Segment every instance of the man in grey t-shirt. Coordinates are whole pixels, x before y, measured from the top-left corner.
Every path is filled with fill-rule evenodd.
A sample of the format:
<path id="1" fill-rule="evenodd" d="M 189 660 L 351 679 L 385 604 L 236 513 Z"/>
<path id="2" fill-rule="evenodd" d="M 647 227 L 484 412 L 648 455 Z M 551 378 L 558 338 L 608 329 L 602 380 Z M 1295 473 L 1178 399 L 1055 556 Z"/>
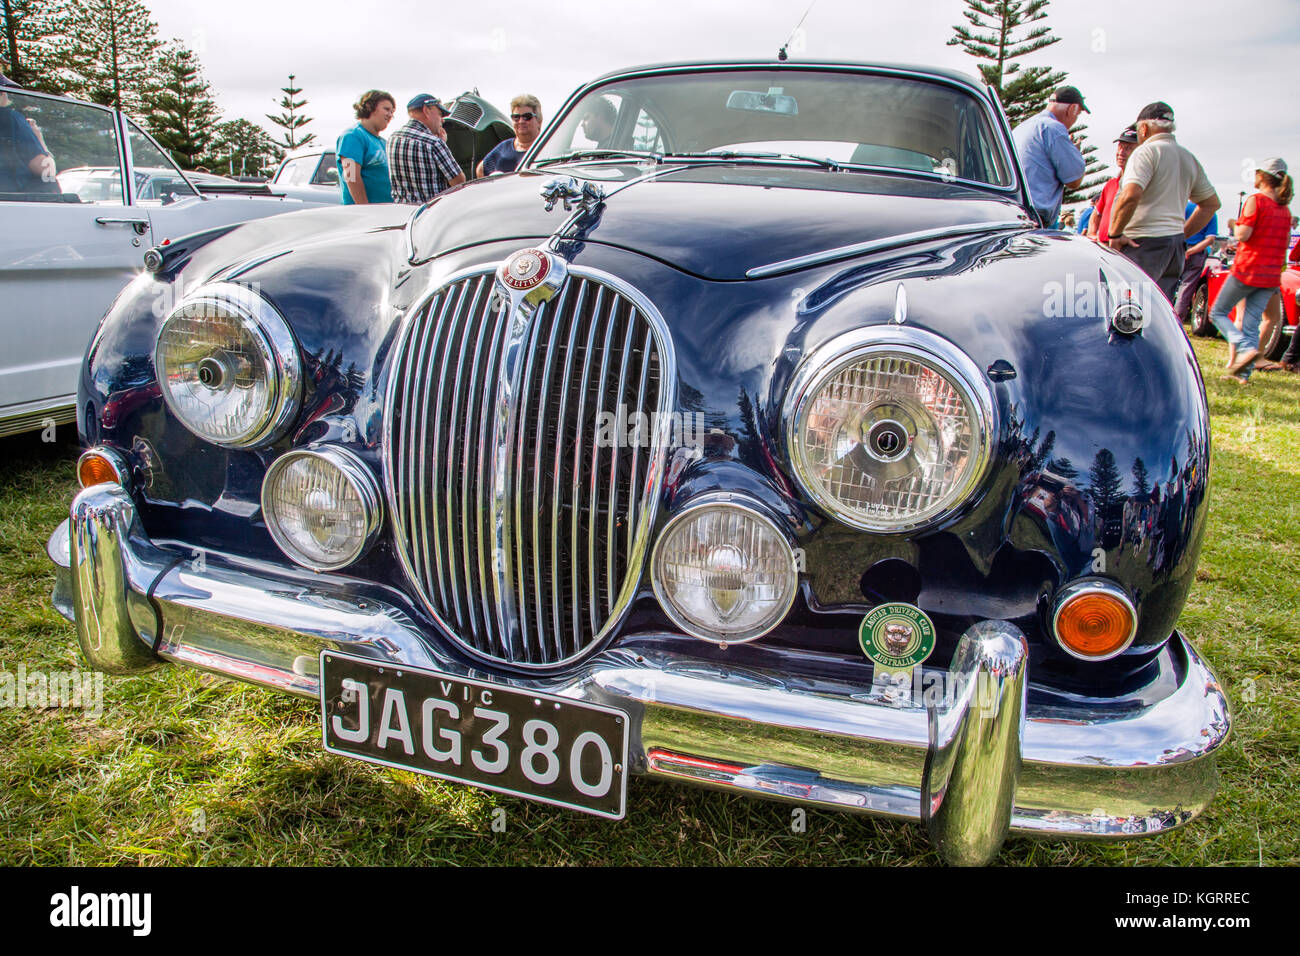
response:
<path id="1" fill-rule="evenodd" d="M 1125 166 L 1119 192 L 1111 210 L 1109 246 L 1137 263 L 1158 285 L 1168 300 L 1173 301 L 1184 262 L 1186 237 L 1201 231 L 1220 206 L 1220 201 L 1201 164 L 1190 151 L 1178 145 L 1172 134 L 1175 128 L 1173 109 L 1160 100 L 1144 107 L 1135 123 L 1139 144 Z M 1197 205 L 1192 214 L 1184 219 L 1188 199 Z"/>

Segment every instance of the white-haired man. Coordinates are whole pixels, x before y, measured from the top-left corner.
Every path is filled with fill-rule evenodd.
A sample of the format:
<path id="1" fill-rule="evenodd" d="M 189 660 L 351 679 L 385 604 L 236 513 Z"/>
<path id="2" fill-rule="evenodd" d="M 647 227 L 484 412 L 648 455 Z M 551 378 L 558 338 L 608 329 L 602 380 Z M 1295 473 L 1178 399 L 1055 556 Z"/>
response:
<path id="1" fill-rule="evenodd" d="M 1144 106 L 1135 123 L 1139 144 L 1127 161 L 1116 201 L 1112 207 L 1109 228 L 1109 246 L 1134 261 L 1155 281 L 1168 300 L 1173 302 L 1184 263 L 1187 237 L 1200 231 L 1220 207 L 1220 201 L 1202 166 L 1191 152 L 1177 144 L 1173 135 L 1175 126 L 1173 109 L 1166 103 L 1159 101 Z M 1185 216 L 1188 200 L 1196 205 L 1191 215 Z"/>
<path id="2" fill-rule="evenodd" d="M 1084 176 L 1086 163 L 1078 147 L 1070 137 L 1069 131 L 1082 112 L 1089 112 L 1078 89 L 1072 86 L 1061 86 L 1048 99 L 1045 110 L 1025 120 L 1013 130 L 1013 139 L 1024 170 L 1031 199 L 1043 224 L 1049 227 L 1055 227 L 1065 190 L 1077 187 Z"/>

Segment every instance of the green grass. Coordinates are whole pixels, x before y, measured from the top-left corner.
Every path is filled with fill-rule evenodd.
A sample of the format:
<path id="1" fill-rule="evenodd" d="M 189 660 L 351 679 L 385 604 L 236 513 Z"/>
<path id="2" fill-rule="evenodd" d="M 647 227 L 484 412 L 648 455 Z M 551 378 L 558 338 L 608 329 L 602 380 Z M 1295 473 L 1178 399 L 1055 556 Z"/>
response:
<path id="1" fill-rule="evenodd" d="M 824 864 L 927 865 L 939 862 L 920 827 L 810 809 L 805 833 L 791 833 L 791 807 L 633 777 L 627 819 L 619 824 L 328 755 L 320 749 L 316 708 L 312 704 L 172 666 L 134 677 L 106 677 L 104 711 L 98 718 L 73 710 L 0 709 L 0 864 L 638 864 Z M 1300 570 L 1300 378 L 1280 373 L 1257 375 L 1247 389 L 1218 380 L 1226 351 L 1221 341 L 1195 341 L 1206 371 L 1215 433 L 1210 522 L 1195 586 L 1180 625 L 1214 667 L 1233 701 L 1234 735 L 1220 754 L 1221 791 L 1209 810 L 1191 825 L 1163 837 L 1107 845 L 1009 840 L 998 862 L 1014 865 L 1239 865 L 1300 864 L 1300 622 L 1296 613 Z M 48 604 L 53 577 L 43 546 L 74 493 L 75 441 L 67 434 L 61 443 L 43 444 L 37 436 L 1 440 L 7 462 L 0 478 L 0 671 L 81 669 L 72 628 Z M 506 832 L 492 832 L 493 811 L 505 809 Z"/>

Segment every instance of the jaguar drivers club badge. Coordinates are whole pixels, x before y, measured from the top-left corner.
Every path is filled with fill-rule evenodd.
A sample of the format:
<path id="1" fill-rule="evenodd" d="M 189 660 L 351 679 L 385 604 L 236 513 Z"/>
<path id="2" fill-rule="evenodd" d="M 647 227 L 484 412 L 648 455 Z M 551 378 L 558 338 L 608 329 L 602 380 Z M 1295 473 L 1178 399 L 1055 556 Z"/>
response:
<path id="1" fill-rule="evenodd" d="M 543 282 L 551 268 L 549 256 L 543 251 L 535 249 L 525 249 L 511 255 L 502 266 L 500 272 L 501 281 L 508 287 L 514 290 L 523 292 L 531 290 Z"/>
<path id="2" fill-rule="evenodd" d="M 923 611 L 911 604 L 897 602 L 879 605 L 865 616 L 860 626 L 859 639 L 864 654 L 879 667 L 892 671 L 911 669 L 926 660 L 935 648 L 936 633 L 933 623 Z"/>

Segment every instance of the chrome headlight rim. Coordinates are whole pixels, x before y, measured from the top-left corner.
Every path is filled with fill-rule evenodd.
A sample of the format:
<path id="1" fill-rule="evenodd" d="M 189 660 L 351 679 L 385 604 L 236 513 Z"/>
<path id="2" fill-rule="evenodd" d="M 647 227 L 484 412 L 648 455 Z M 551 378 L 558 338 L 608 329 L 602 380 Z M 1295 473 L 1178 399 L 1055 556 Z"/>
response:
<path id="1" fill-rule="evenodd" d="M 992 458 L 993 439 L 996 432 L 996 406 L 985 374 L 964 351 L 935 333 L 920 328 L 892 325 L 877 325 L 845 332 L 820 346 L 804 359 L 791 379 L 783 407 L 786 452 L 796 483 L 807 496 L 837 521 L 859 530 L 884 534 L 910 534 L 939 524 L 966 507 L 988 474 Z M 945 505 L 926 513 L 894 522 L 879 521 L 850 510 L 822 490 L 806 460 L 800 440 L 811 404 L 827 380 L 849 365 L 867 358 L 892 354 L 936 366 L 950 382 L 961 391 L 974 418 L 975 460 L 964 479 L 945 496 Z"/>
<path id="2" fill-rule="evenodd" d="M 235 283 L 217 282 L 202 286 L 182 299 L 160 324 L 153 355 L 155 375 L 167 408 L 182 426 L 203 440 L 220 447 L 247 448 L 269 445 L 281 438 L 295 419 L 300 406 L 304 383 L 303 367 L 297 343 L 287 320 L 263 296 L 246 286 Z M 275 388 L 274 398 L 255 426 L 237 439 L 217 439 L 196 429 L 176 405 L 166 382 L 162 357 L 163 334 L 172 320 L 195 305 L 226 309 L 238 316 L 247 332 L 262 345 L 263 370 Z"/>
<path id="3" fill-rule="evenodd" d="M 1137 607 L 1125 589 L 1111 580 L 1102 578 L 1089 578 L 1075 581 L 1058 590 L 1053 601 L 1051 616 L 1051 634 L 1054 642 L 1059 649 L 1075 659 L 1092 663 L 1106 661 L 1122 655 L 1132 646 L 1138 630 L 1139 618 Z M 1129 613 L 1131 622 L 1126 638 L 1120 646 L 1104 654 L 1092 655 L 1083 653 L 1069 646 L 1058 634 L 1058 622 L 1067 605 L 1075 598 L 1091 593 L 1104 594 L 1120 602 Z"/>
<path id="4" fill-rule="evenodd" d="M 751 643 L 769 634 L 783 622 L 793 606 L 799 591 L 799 578 L 789 533 L 774 520 L 759 501 L 748 496 L 724 492 L 711 492 L 697 496 L 668 520 L 655 538 L 650 565 L 651 583 L 657 602 L 673 624 L 690 636 L 715 644 L 732 645 Z M 740 512 L 766 526 L 781 544 L 791 570 L 791 585 L 788 596 L 766 626 L 761 629 L 752 629 L 742 637 L 724 636 L 700 627 L 678 612 L 674 604 L 664 592 L 661 582 L 663 546 L 677 526 L 695 516 L 701 511 L 712 508 L 724 508 Z"/>
<path id="5" fill-rule="evenodd" d="M 330 445 L 311 445 L 306 447 L 293 449 L 277 457 L 269 467 L 263 479 L 260 497 L 263 521 L 272 538 L 282 553 L 293 562 L 314 571 L 321 572 L 335 571 L 350 566 L 363 557 L 374 543 L 383 524 L 383 497 L 372 469 L 354 453 L 342 447 Z M 269 506 L 268 497 L 281 472 L 296 460 L 307 457 L 322 459 L 339 470 L 358 495 L 365 513 L 365 530 L 360 544 L 350 556 L 333 562 L 318 562 L 301 553 L 285 536 L 273 518 L 274 512 Z"/>

